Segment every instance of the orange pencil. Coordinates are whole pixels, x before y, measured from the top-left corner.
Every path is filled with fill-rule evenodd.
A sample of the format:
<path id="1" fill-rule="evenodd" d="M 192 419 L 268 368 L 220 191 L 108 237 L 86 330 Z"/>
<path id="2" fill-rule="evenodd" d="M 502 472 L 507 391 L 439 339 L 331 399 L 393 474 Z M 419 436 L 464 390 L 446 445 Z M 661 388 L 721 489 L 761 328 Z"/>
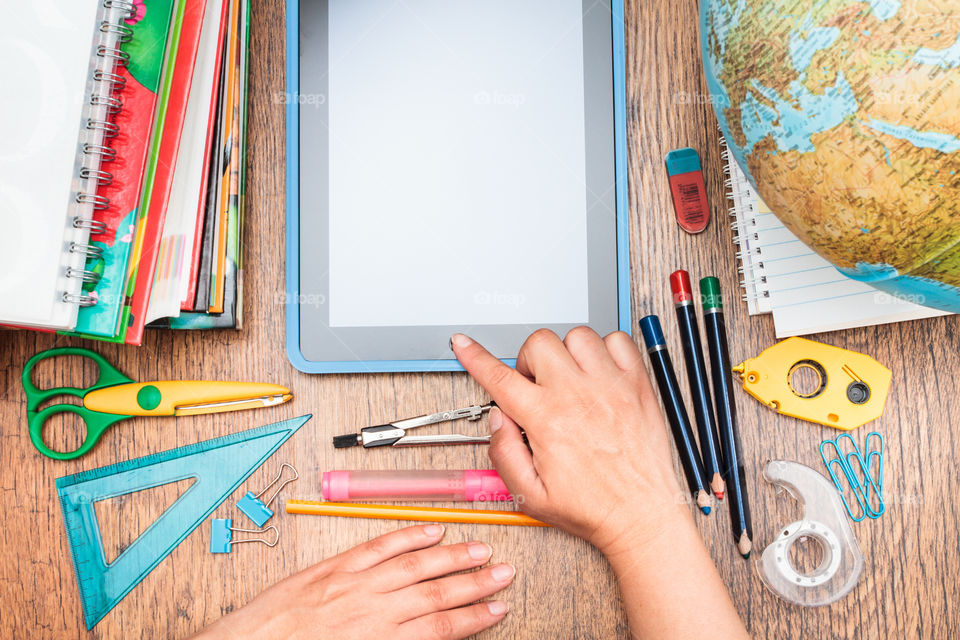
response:
<path id="1" fill-rule="evenodd" d="M 482 510 L 369 504 L 325 502 L 320 501 L 288 500 L 286 506 L 286 513 L 400 520 L 458 523 L 513 525 L 548 527 L 551 526 L 517 511 Z"/>

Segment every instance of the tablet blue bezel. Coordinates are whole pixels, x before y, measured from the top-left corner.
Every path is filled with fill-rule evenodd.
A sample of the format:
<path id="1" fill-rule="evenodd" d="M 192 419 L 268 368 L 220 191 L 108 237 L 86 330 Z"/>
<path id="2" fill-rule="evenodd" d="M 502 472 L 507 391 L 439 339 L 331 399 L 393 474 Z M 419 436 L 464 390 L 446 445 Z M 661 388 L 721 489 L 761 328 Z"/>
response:
<path id="1" fill-rule="evenodd" d="M 454 359 L 430 360 L 318 361 L 306 360 L 300 348 L 299 277 L 299 99 L 299 0 L 287 0 L 286 20 L 286 268 L 285 308 L 286 316 L 286 351 L 291 364 L 304 373 L 354 373 L 463 371 L 462 366 Z M 623 0 L 616 0 L 611 3 L 614 88 L 614 133 L 616 188 L 616 217 L 618 284 L 618 321 L 620 330 L 631 333 L 631 312 L 629 258 L 629 216 L 626 126 L 625 67 Z M 515 359 L 504 359 L 505 363 L 515 367 Z"/>

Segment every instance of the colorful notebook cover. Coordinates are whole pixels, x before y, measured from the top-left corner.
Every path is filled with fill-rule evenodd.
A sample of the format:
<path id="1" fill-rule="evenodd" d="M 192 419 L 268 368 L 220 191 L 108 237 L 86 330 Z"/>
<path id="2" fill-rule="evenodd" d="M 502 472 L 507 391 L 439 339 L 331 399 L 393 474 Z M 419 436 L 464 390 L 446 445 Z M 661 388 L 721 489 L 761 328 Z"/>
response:
<path id="1" fill-rule="evenodd" d="M 218 37 L 218 48 L 214 68 L 218 70 L 214 75 L 214 81 L 210 98 L 204 156 L 207 160 L 203 174 L 199 200 L 197 204 L 197 214 L 194 240 L 191 251 L 187 293 L 181 305 L 182 311 L 192 311 L 196 300 L 198 279 L 201 262 L 201 249 L 203 245 L 204 227 L 207 209 L 207 197 L 210 172 L 210 163 L 215 146 L 220 101 L 222 60 L 226 46 L 227 29 L 229 21 L 229 10 L 230 0 L 223 0 Z"/>
<path id="2" fill-rule="evenodd" d="M 204 201 L 205 210 L 203 235 L 201 241 L 202 247 L 198 272 L 196 293 L 193 311 L 203 313 L 207 313 L 209 305 L 213 239 L 214 235 L 213 230 L 217 223 L 216 204 L 217 200 L 219 167 L 215 158 L 211 158 L 209 166 L 209 175 L 206 197 Z M 213 150 L 215 155 L 219 155 L 219 143 Z"/>
<path id="3" fill-rule="evenodd" d="M 238 159 L 239 172 L 233 175 L 234 180 L 229 200 L 226 250 L 227 254 L 224 263 L 224 295 L 223 312 L 215 314 L 207 313 L 181 313 L 179 317 L 162 319 L 150 324 L 150 328 L 162 328 L 190 330 L 228 328 L 240 329 L 242 325 L 242 262 L 243 196 L 245 189 L 246 131 L 248 76 L 249 36 L 249 19 L 250 5 L 249 0 L 245 0 L 241 21 L 241 55 L 239 117 L 239 134 L 231 148 L 231 156 Z"/>
<path id="4" fill-rule="evenodd" d="M 152 185 L 149 197 L 140 255 L 130 307 L 131 317 L 125 340 L 127 344 L 139 345 L 142 341 L 145 317 L 151 294 L 177 156 L 202 23 L 205 0 L 182 0 L 176 19 L 165 83 L 169 83 L 165 89 L 168 93 L 162 120 L 158 120 L 158 126 L 162 123 Z"/>
<path id="5" fill-rule="evenodd" d="M 203 175 L 207 164 L 206 147 L 211 92 L 217 76 L 216 60 L 222 43 L 219 38 L 223 0 L 203 0 L 203 11 L 179 141 L 179 146 L 170 186 L 162 235 L 145 322 L 149 324 L 156 319 L 179 315 L 182 302 L 187 293 L 189 272 L 198 213 L 197 207 L 203 187 Z M 181 34 L 181 50 L 186 36 Z M 179 70 L 181 59 L 178 57 L 177 64 Z M 188 18 L 184 30 L 190 24 Z"/>
<path id="6" fill-rule="evenodd" d="M 239 0 L 232 0 L 231 7 L 230 30 L 231 37 L 227 43 L 225 61 L 225 95 L 222 124 L 223 130 L 222 165 L 217 207 L 218 223 L 214 229 L 214 249 L 211 280 L 211 293 L 208 311 L 212 313 L 222 313 L 223 307 L 228 228 L 230 196 L 233 190 L 236 155 L 233 148 L 237 142 L 239 126 L 238 120 L 240 51 L 240 7 Z"/>
<path id="7" fill-rule="evenodd" d="M 149 156 L 144 178 L 144 185 L 141 194 L 135 233 L 127 271 L 124 305 L 121 313 L 120 326 L 116 336 L 108 341 L 118 343 L 124 343 L 130 326 L 134 321 L 132 307 L 144 242 L 154 242 L 153 234 L 157 231 L 149 224 L 149 205 L 151 201 L 157 168 L 166 112 L 169 100 L 172 81 L 172 69 L 179 38 L 184 8 L 183 0 L 171 0 L 173 15 L 168 32 L 168 39 L 165 44 L 164 63 L 161 74 L 158 104 L 154 116 L 154 129 L 151 139 Z M 149 230 L 152 237 L 146 237 Z"/>
<path id="8" fill-rule="evenodd" d="M 107 225 L 105 233 L 90 235 L 91 243 L 103 249 L 103 256 L 85 267 L 102 274 L 96 285 L 87 285 L 89 294 L 99 298 L 96 305 L 80 309 L 74 332 L 96 338 L 112 338 L 117 335 L 123 303 L 127 269 L 135 230 L 144 172 L 147 161 L 156 104 L 174 0 L 136 0 L 137 14 L 125 22 L 132 30 L 132 38 L 122 47 L 130 57 L 127 65 L 118 71 L 126 81 L 120 95 L 124 104 L 115 121 L 120 130 L 112 145 L 116 151 L 116 160 L 106 164 L 104 169 L 113 175 L 113 183 L 101 189 L 100 193 L 110 199 L 111 206 L 95 216 Z"/>

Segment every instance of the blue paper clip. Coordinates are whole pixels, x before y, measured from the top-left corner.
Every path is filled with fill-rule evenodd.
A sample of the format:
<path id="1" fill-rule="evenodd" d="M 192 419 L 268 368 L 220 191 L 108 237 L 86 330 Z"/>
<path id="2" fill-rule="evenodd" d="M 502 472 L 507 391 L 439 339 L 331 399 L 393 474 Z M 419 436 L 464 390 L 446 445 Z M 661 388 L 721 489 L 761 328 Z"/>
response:
<path id="1" fill-rule="evenodd" d="M 832 481 L 839 494 L 848 516 L 855 522 L 859 522 L 866 518 L 876 519 L 886 511 L 882 493 L 883 453 L 883 437 L 877 432 L 870 432 L 865 440 L 865 457 L 850 434 L 842 434 L 833 440 L 826 440 L 820 443 L 820 454 Z M 859 507 L 855 513 L 847 499 L 847 490 L 841 483 L 837 468 L 843 476 Z M 841 447 L 841 440 L 848 440 L 853 451 L 844 453 Z M 827 451 L 832 448 L 835 455 L 829 458 Z"/>
<path id="2" fill-rule="evenodd" d="M 258 530 L 235 528 L 232 527 L 232 519 L 211 519 L 211 526 L 210 549 L 211 553 L 230 553 L 232 544 L 251 542 L 261 542 L 272 548 L 278 543 L 279 537 L 279 531 L 273 526 Z M 239 540 L 233 540 L 233 532 L 254 533 L 260 534 L 271 530 L 275 533 L 274 538 L 272 542 L 262 538 L 254 538 Z"/>
<path id="3" fill-rule="evenodd" d="M 297 471 L 291 464 L 283 463 L 275 479 L 256 495 L 250 490 L 237 503 L 236 507 L 259 527 L 263 527 L 266 522 L 272 517 L 273 513 L 269 506 L 276 498 L 282 488 L 300 477 Z M 274 493 L 265 504 L 260 497 L 273 486 L 279 482 L 283 474 L 284 468 L 289 468 L 294 475 L 280 484 Z"/>

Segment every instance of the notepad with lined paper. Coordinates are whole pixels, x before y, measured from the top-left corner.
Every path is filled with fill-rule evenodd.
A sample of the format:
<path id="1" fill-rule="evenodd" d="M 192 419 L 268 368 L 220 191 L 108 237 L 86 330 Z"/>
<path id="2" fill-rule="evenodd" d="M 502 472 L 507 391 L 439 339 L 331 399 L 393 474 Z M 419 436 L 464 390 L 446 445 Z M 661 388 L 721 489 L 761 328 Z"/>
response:
<path id="1" fill-rule="evenodd" d="M 947 315 L 942 311 L 914 304 L 847 277 L 806 245 L 781 223 L 774 213 L 760 199 L 739 167 L 725 149 L 724 154 L 727 195 L 732 205 L 730 209 L 740 264 L 741 284 L 750 315 L 772 313 L 778 338 Z"/>

